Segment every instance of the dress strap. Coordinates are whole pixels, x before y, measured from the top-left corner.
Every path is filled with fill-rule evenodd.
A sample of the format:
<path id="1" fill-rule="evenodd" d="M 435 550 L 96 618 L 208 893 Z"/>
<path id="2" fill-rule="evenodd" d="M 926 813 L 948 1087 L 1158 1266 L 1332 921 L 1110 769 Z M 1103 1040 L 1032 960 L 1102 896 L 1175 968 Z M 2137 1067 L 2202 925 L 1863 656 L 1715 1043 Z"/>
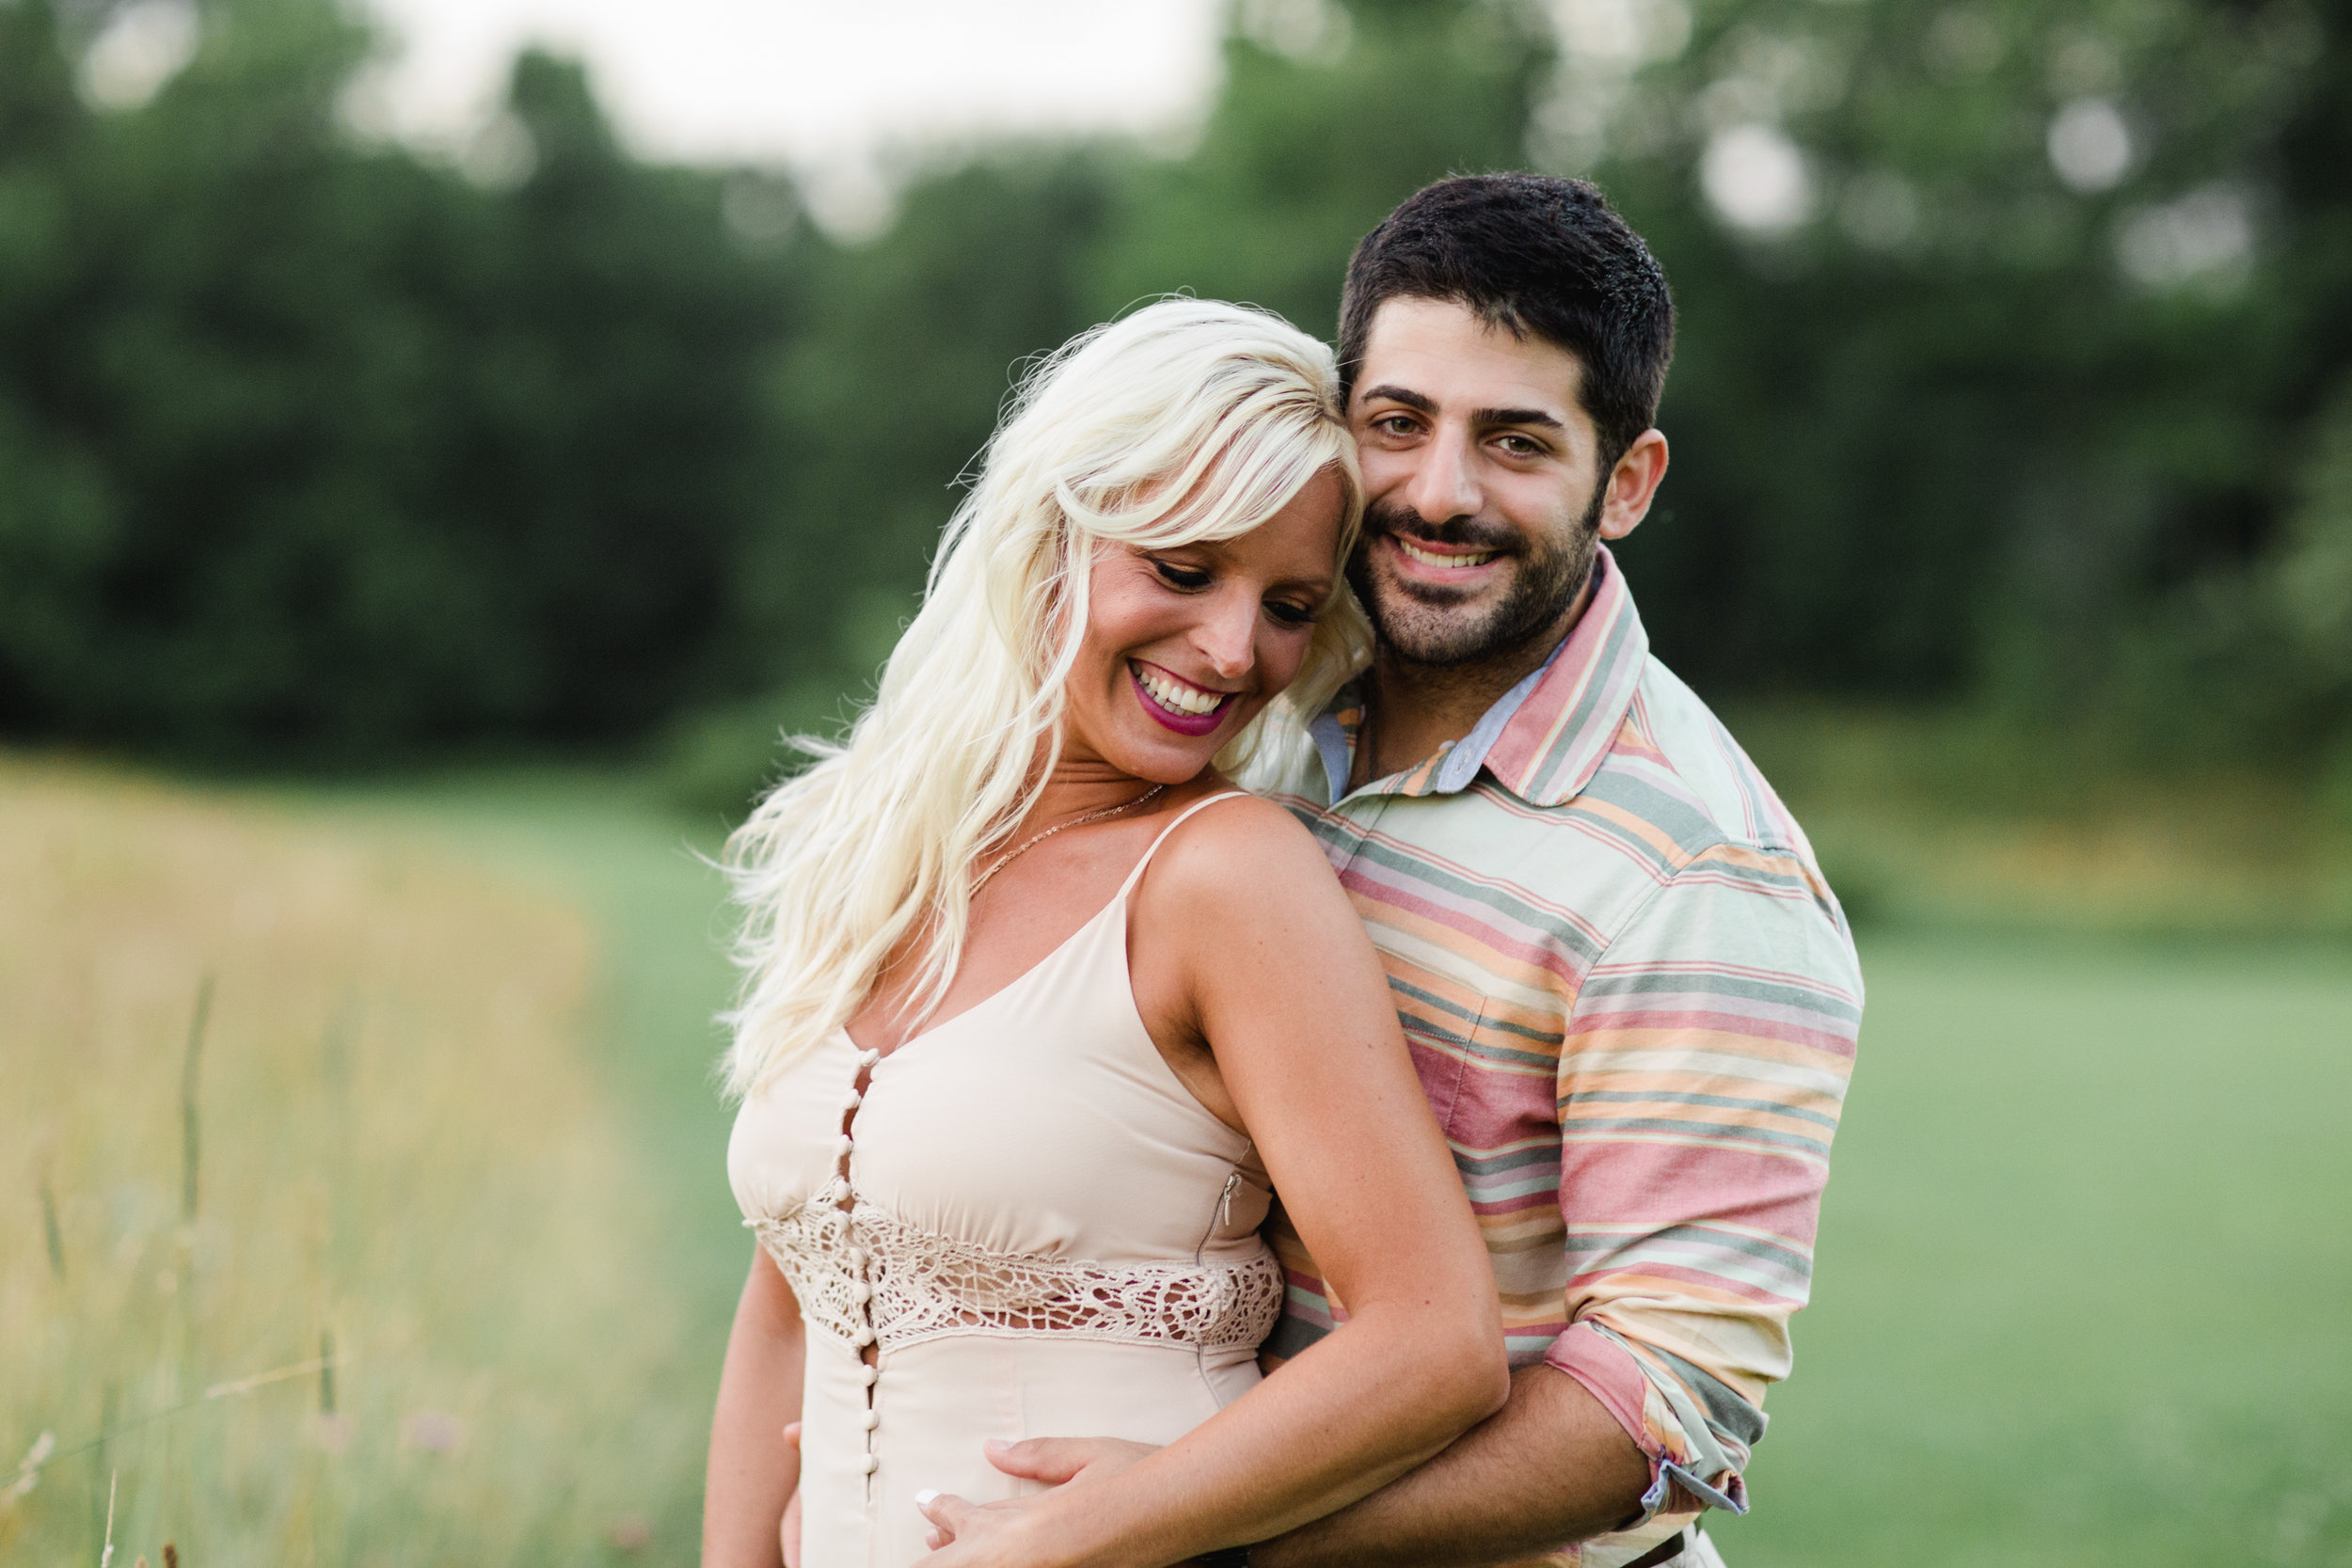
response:
<path id="1" fill-rule="evenodd" d="M 1153 841 L 1131 871 L 1119 892 L 1118 898 L 1123 899 L 1131 893 L 1160 847 L 1172 832 L 1193 815 L 1224 800 L 1246 797 L 1249 791 L 1235 789 L 1218 793 L 1197 801 L 1178 815 Z"/>

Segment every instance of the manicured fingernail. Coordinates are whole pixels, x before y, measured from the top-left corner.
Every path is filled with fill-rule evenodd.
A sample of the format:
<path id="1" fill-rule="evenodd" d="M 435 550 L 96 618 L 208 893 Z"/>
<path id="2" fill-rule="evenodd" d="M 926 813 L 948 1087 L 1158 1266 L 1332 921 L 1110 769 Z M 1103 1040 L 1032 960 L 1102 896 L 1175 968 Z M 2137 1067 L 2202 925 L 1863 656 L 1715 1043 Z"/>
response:
<path id="1" fill-rule="evenodd" d="M 918 1507 L 927 1507 L 941 1494 L 935 1489 L 924 1489 L 916 1493 L 914 1499 Z"/>

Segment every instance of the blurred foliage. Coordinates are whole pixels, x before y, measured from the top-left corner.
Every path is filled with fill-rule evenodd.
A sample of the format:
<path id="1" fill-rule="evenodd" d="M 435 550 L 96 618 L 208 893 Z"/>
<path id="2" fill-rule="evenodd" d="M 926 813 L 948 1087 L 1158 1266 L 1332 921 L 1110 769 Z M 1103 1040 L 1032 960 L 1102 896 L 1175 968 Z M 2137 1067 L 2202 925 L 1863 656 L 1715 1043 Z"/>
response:
<path id="1" fill-rule="evenodd" d="M 1593 175 L 1649 239 L 1677 287 L 1683 329 L 1663 418 L 1677 458 L 1659 515 L 1622 551 L 1662 654 L 1708 692 L 1934 698 L 2153 752 L 2224 748 L 2352 771 L 2352 19 L 2313 0 L 1235 0 L 1221 88 L 1184 150 L 1109 141 L 969 149 L 909 170 L 882 235 L 848 244 L 805 223 L 790 182 L 771 172 L 649 168 L 617 150 L 575 68 L 534 55 L 517 62 L 508 115 L 454 164 L 366 140 L 337 107 L 368 43 L 327 0 L 206 0 L 192 60 L 141 103 L 92 90 L 92 39 L 121 17 L 92 0 L 0 0 L 0 726 L 18 732 L 335 754 L 505 736 L 562 740 L 632 736 L 668 722 L 695 790 L 729 804 L 771 760 L 774 726 L 823 721 L 869 678 L 1021 361 L 1140 298 L 1174 289 L 1260 302 L 1327 333 L 1348 249 L 1394 201 L 1444 172 L 1527 166 Z"/>
<path id="2" fill-rule="evenodd" d="M 206 7 L 194 57 L 139 108 L 109 111 L 85 103 L 70 61 L 82 11 L 17 0 L 0 8 L 0 716 L 9 727 L 169 744 L 371 752 L 491 731 L 591 735 L 640 728 L 711 681 L 738 562 L 776 488 L 780 457 L 760 400 L 772 345 L 794 320 L 797 275 L 782 256 L 748 257 L 725 228 L 721 175 L 642 167 L 615 149 L 576 68 L 532 55 L 518 60 L 486 183 L 398 150 L 362 146 L 342 127 L 337 102 L 367 42 L 332 6 L 310 0 L 246 0 Z"/>
<path id="3" fill-rule="evenodd" d="M 2324 400 L 2352 368 L 2352 30 L 2339 7 L 2061 0 L 1853 5 L 1722 0 L 1699 8 L 1688 47 L 1630 78 L 1598 135 L 1598 171 L 1677 278 L 1684 323 L 1665 422 L 1678 443 L 1668 515 L 1642 539 L 1645 610 L 1680 664 L 1704 682 L 1986 696 L 2064 725 L 2137 710 L 2149 738 L 2194 738 L 2216 715 L 2145 712 L 2167 686 L 2134 651 L 2151 637 L 2184 652 L 2202 636 L 2213 594 L 2277 546 Z M 2229 646 L 2215 700 L 2225 717 L 2270 674 Z M 1745 229 L 1693 198 L 1744 174 L 1758 186 Z M 1785 179 L 1761 149 L 1802 153 L 1802 174 L 1777 212 L 1769 198 Z"/>

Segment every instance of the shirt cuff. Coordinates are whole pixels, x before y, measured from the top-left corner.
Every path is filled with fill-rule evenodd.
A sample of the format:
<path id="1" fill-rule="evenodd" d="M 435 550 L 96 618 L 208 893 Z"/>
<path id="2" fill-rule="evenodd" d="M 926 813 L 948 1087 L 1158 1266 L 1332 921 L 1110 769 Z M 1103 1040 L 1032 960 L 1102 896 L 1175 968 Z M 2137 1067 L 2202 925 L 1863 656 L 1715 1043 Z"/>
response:
<path id="1" fill-rule="evenodd" d="M 1545 1363 L 1577 1380 L 1614 1418 L 1650 1462 L 1650 1481 L 1641 1499 L 1641 1524 L 1661 1512 L 1693 1514 L 1709 1506 L 1739 1515 L 1748 1512 L 1743 1478 L 1724 1461 L 1710 1433 L 1691 1433 L 1632 1354 L 1610 1332 L 1587 1323 L 1575 1324 L 1556 1338 L 1545 1357 Z"/>

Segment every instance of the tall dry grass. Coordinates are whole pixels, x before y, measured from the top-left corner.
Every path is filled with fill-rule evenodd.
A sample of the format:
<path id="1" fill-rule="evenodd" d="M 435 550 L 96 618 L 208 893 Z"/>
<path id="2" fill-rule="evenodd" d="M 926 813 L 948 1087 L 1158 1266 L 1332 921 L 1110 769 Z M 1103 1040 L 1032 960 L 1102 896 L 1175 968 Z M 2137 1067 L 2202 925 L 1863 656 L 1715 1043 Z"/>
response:
<path id="1" fill-rule="evenodd" d="M 687 1559 L 674 1500 L 692 1489 L 699 1402 L 662 1386 L 677 1317 L 651 1259 L 659 1220 L 580 1048 L 594 986 L 592 937 L 577 914 L 399 840 L 301 826 L 252 807 L 75 768 L 0 759 L 0 1561 L 98 1562 L 113 1491 L 113 1562 L 160 1561 L 167 1541 L 183 1564 L 421 1564 Z"/>

